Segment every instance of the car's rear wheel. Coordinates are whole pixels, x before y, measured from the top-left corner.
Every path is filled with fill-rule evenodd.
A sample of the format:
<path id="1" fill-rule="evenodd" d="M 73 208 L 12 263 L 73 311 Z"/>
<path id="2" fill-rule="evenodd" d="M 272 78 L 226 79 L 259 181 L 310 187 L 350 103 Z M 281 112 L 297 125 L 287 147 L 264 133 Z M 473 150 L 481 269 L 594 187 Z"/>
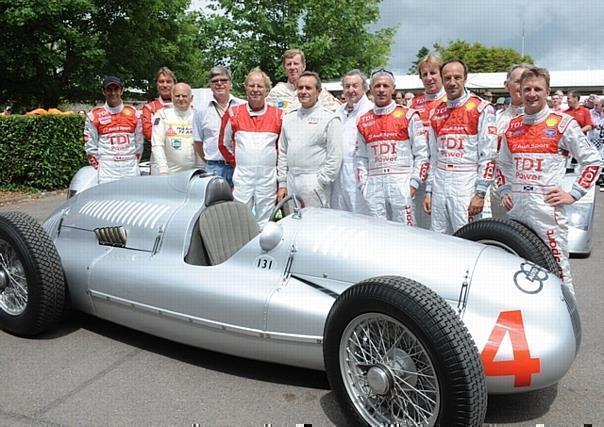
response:
<path id="1" fill-rule="evenodd" d="M 327 376 L 338 401 L 352 425 L 453 425 L 480 426 L 486 413 L 487 401 L 486 383 L 478 352 L 471 337 L 459 317 L 441 297 L 421 284 L 405 278 L 388 276 L 375 278 L 357 284 L 340 295 L 331 310 L 325 326 L 324 356 Z"/>
<path id="2" fill-rule="evenodd" d="M 44 229 L 32 217 L 20 212 L 9 212 L 0 214 L 0 328 L 18 336 L 32 336 L 47 330 L 62 316 L 65 299 L 65 283 L 59 255 Z"/>
<path id="3" fill-rule="evenodd" d="M 461 228 L 454 233 L 455 236 L 489 245 L 498 247 L 508 252 L 528 260 L 544 268 L 560 277 L 560 271 L 559 266 L 551 252 L 547 246 L 533 231 L 523 224 L 519 222 L 507 219 L 493 218 L 489 218 L 470 223 Z"/>

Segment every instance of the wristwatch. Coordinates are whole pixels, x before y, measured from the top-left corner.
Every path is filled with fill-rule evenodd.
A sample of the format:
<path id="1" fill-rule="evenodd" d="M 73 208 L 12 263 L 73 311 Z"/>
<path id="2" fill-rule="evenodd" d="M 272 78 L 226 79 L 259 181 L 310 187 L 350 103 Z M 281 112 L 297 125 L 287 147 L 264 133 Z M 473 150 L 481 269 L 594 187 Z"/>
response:
<path id="1" fill-rule="evenodd" d="M 486 194 L 486 192 L 484 191 L 476 191 L 475 195 L 481 198 L 485 198 Z"/>

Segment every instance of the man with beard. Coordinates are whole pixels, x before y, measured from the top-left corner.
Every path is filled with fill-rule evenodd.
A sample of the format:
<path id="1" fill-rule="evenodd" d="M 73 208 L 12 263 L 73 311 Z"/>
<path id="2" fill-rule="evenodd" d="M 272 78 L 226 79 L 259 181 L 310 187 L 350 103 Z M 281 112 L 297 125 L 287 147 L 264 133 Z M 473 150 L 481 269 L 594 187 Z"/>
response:
<path id="1" fill-rule="evenodd" d="M 106 101 L 103 106 L 95 107 L 88 113 L 85 125 L 84 134 L 85 149 L 87 154 L 89 163 L 98 171 L 98 183 L 104 183 L 120 179 L 126 177 L 139 175 L 138 163 L 143 147 L 143 138 L 141 122 L 135 107 L 123 104 L 122 99 L 124 88 L 122 81 L 114 76 L 106 76 L 102 82 L 102 91 Z"/>

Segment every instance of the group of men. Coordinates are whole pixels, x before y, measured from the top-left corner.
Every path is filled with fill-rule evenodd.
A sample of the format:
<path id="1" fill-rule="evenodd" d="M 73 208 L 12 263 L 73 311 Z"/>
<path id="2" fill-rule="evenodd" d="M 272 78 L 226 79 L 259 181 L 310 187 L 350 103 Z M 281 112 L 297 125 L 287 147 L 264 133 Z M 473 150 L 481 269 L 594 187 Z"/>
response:
<path id="1" fill-rule="evenodd" d="M 571 285 L 568 261 L 567 230 L 564 207 L 582 197 L 600 174 L 602 158 L 572 116 L 548 109 L 549 75 L 546 69 L 525 65 L 512 67 L 504 84 L 511 97 L 511 106 L 496 117 L 492 103 L 465 90 L 468 68 L 461 60 L 443 61 L 432 53 L 419 61 L 418 71 L 426 92 L 414 96 L 411 107 L 396 103 L 394 74 L 383 68 L 372 73 L 369 80 L 358 70 L 349 71 L 342 79 L 344 101 L 342 105 L 322 87 L 319 75 L 306 70 L 304 53 L 294 48 L 283 55 L 283 66 L 288 79 L 272 88 L 270 79 L 259 67 L 250 71 L 245 80 L 246 101 L 231 96 L 231 75 L 225 67 L 214 67 L 208 75 L 213 97 L 198 111 L 191 110 L 191 87 L 177 82 L 173 73 L 164 67 L 155 76 L 160 97 L 143 108 L 142 124 L 131 107 L 121 105 L 122 83 L 113 76 L 102 81 L 107 103 L 90 111 L 86 127 L 87 150 L 91 164 L 99 168 L 99 182 L 134 174 L 142 148 L 142 131 L 152 144 L 152 173 L 167 174 L 199 166 L 224 177 L 232 185 L 234 197 L 253 211 L 260 227 L 265 224 L 276 201 L 293 192 L 308 206 L 331 207 L 414 225 L 420 210 L 430 215 L 431 230 L 450 234 L 481 215 L 489 188 L 498 188 L 494 195 L 509 217 L 525 222 L 546 242 L 559 263 L 564 280 Z M 579 177 L 569 193 L 560 186 L 569 154 L 582 166 Z M 367 98 L 368 88 L 374 102 Z"/>

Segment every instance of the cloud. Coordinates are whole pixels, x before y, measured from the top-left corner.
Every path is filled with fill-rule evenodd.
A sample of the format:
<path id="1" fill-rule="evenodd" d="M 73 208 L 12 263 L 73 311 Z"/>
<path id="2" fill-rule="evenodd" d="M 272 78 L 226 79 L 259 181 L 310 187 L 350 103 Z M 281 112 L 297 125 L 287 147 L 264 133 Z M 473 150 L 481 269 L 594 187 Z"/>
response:
<path id="1" fill-rule="evenodd" d="M 398 26 L 389 66 L 397 72 L 406 73 L 420 48 L 424 46 L 430 48 L 434 42 L 446 45 L 453 40 L 462 39 L 471 42 L 479 42 L 487 46 L 508 47 L 521 51 L 523 26 L 525 54 L 532 56 L 535 63 L 553 70 L 586 69 L 604 69 L 604 44 L 600 35 L 604 8 L 604 2 L 589 0 L 581 3 L 581 8 L 575 2 L 555 2 L 540 0 L 529 2 L 523 0 L 493 1 L 459 1 L 455 3 L 448 1 L 384 0 L 381 5 L 381 18 L 375 27 Z"/>

